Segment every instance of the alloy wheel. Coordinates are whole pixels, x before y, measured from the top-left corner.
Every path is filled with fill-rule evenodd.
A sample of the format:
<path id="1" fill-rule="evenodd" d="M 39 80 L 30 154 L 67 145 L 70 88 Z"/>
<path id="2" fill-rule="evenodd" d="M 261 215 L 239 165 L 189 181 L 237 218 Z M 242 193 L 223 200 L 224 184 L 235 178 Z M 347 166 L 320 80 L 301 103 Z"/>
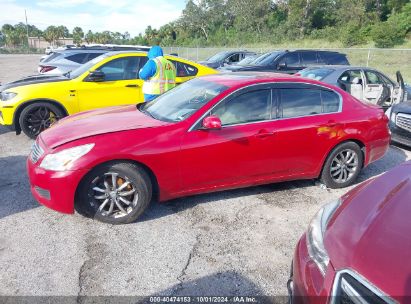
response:
<path id="1" fill-rule="evenodd" d="M 34 108 L 28 113 L 25 118 L 25 123 L 29 131 L 30 135 L 35 136 L 39 134 L 44 130 L 48 128 L 60 118 L 57 115 L 47 107 L 43 106 L 44 107 L 38 107 Z"/>
<path id="2" fill-rule="evenodd" d="M 358 157 L 357 153 L 353 150 L 349 149 L 345 149 L 336 155 L 332 161 L 330 168 L 330 173 L 333 180 L 337 183 L 344 183 L 351 179 L 355 174 L 358 169 L 359 163 Z"/>
<path id="3" fill-rule="evenodd" d="M 121 176 L 117 173 L 113 172 L 104 173 L 104 176 L 99 177 L 91 184 L 91 197 L 93 201 L 93 205 L 97 208 L 98 213 L 105 217 L 118 218 L 126 216 L 131 213 L 138 203 L 138 194 L 135 186 L 127 177 Z"/>

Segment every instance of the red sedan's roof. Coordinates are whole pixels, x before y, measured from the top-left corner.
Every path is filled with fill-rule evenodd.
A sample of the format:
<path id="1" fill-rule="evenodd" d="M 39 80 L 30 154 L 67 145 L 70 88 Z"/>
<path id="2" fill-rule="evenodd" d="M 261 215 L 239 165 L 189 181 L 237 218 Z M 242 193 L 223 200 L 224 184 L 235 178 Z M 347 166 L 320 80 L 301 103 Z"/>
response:
<path id="1" fill-rule="evenodd" d="M 224 85 L 228 87 L 242 87 L 242 86 L 256 83 L 273 82 L 284 82 L 292 80 L 294 82 L 301 82 L 317 84 L 324 84 L 320 82 L 312 79 L 304 78 L 287 74 L 276 73 L 268 72 L 235 72 L 229 73 L 215 74 L 201 77 L 204 79 Z"/>

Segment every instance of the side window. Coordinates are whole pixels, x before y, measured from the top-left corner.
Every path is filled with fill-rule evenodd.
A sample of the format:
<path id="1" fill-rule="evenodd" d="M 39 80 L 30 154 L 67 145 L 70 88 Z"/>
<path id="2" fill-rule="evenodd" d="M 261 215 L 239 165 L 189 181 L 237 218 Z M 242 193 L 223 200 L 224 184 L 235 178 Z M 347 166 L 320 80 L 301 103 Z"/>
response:
<path id="1" fill-rule="evenodd" d="M 89 53 L 87 59 L 87 61 L 89 61 L 103 54 L 104 53 Z"/>
<path id="2" fill-rule="evenodd" d="M 270 119 L 271 105 L 271 90 L 266 89 L 264 90 L 259 90 L 248 92 L 232 98 L 227 99 L 220 103 L 212 110 L 211 115 L 217 115 L 221 120 L 223 125 L 229 125 L 252 122 L 261 121 Z"/>
<path id="3" fill-rule="evenodd" d="M 305 66 L 314 65 L 312 64 L 317 64 L 317 57 L 316 52 L 301 52 L 302 62 L 303 65 Z"/>
<path id="4" fill-rule="evenodd" d="M 338 95 L 334 92 L 331 91 L 321 90 L 322 110 L 323 113 L 332 113 L 337 112 L 339 111 L 340 103 L 340 99 Z"/>
<path id="5" fill-rule="evenodd" d="M 380 78 L 375 72 L 369 71 L 365 71 L 366 81 L 367 79 L 367 84 L 383 84 L 383 82 Z"/>
<path id="6" fill-rule="evenodd" d="M 335 53 L 333 53 L 321 51 L 319 53 L 318 51 L 319 63 L 330 65 L 349 65 L 349 63 L 347 59 L 345 54 Z"/>
<path id="7" fill-rule="evenodd" d="M 87 53 L 81 53 L 77 54 L 71 55 L 65 58 L 67 59 L 74 62 L 81 64 L 83 63 L 87 56 Z"/>
<path id="8" fill-rule="evenodd" d="M 236 54 L 232 55 L 225 60 L 228 61 L 230 63 L 234 63 L 239 61 L 240 59 L 240 54 Z"/>
<path id="9" fill-rule="evenodd" d="M 142 57 L 139 57 L 139 70 L 144 67 L 144 66 L 147 62 L 148 61 L 148 57 L 144 56 L 140 56 Z"/>
<path id="10" fill-rule="evenodd" d="M 198 69 L 194 66 L 188 64 L 173 60 L 170 61 L 175 65 L 177 77 L 187 77 L 196 76 L 198 72 Z"/>
<path id="11" fill-rule="evenodd" d="M 313 115 L 322 113 L 322 109 L 321 94 L 320 90 L 316 89 L 299 89 L 279 89 L 280 99 L 280 104 L 279 113 L 280 117 L 285 118 L 289 118 L 305 116 Z"/>
<path id="12" fill-rule="evenodd" d="M 299 60 L 299 56 L 297 52 L 291 52 L 287 54 L 281 59 L 280 58 L 279 64 L 285 63 L 288 66 L 299 66 L 300 64 Z"/>
<path id="13" fill-rule="evenodd" d="M 120 80 L 137 79 L 139 70 L 139 57 L 125 57 L 121 58 L 115 59 L 101 66 L 98 70 L 105 74 L 105 81 L 115 81 Z"/>
<path id="14" fill-rule="evenodd" d="M 385 75 L 378 73 L 379 78 L 387 85 L 393 85 L 393 84 Z"/>
<path id="15" fill-rule="evenodd" d="M 348 70 L 342 74 L 338 80 L 338 81 L 343 83 L 345 84 L 349 84 L 353 82 L 354 78 L 358 78 L 361 84 L 362 82 L 362 78 L 361 71 L 359 70 Z"/>

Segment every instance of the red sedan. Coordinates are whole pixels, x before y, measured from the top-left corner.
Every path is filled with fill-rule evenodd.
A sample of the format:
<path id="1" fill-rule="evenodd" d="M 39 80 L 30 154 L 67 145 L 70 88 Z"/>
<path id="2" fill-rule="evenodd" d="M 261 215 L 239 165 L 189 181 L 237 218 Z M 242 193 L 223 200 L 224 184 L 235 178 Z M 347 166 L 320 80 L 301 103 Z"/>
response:
<path id="1" fill-rule="evenodd" d="M 375 179 L 365 182 L 339 199 L 324 206 L 313 219 L 308 230 L 299 241 L 294 255 L 292 276 L 288 285 L 293 303 L 385 303 L 410 303 L 411 293 L 411 238 L 410 234 L 411 224 L 410 220 L 411 208 L 411 161 L 402 165 Z"/>
<path id="2" fill-rule="evenodd" d="M 290 76 L 265 73 L 234 73 L 209 76 L 192 80 L 179 86 L 151 102 L 134 106 L 117 107 L 82 113 L 65 118 L 39 136 L 27 161 L 32 193 L 39 202 L 60 212 L 73 213 L 75 208 L 101 221 L 113 223 L 125 223 L 133 221 L 142 214 L 154 196 L 160 201 L 193 194 L 288 180 L 320 178 L 328 187 L 337 188 L 352 184 L 363 167 L 383 156 L 388 148 L 390 139 L 386 117 L 381 109 L 362 103 L 338 88 L 312 80 Z"/>

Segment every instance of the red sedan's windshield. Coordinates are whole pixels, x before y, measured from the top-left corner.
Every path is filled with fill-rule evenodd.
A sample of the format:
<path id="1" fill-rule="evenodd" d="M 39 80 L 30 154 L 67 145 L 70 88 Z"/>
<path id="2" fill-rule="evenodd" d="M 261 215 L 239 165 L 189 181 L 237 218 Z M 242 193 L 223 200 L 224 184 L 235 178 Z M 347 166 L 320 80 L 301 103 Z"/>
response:
<path id="1" fill-rule="evenodd" d="M 151 116 L 156 119 L 165 121 L 176 122 L 181 121 L 189 117 L 212 99 L 228 88 L 228 87 L 221 84 L 201 79 L 194 79 L 182 84 L 151 101 L 140 106 L 139 110 Z"/>

